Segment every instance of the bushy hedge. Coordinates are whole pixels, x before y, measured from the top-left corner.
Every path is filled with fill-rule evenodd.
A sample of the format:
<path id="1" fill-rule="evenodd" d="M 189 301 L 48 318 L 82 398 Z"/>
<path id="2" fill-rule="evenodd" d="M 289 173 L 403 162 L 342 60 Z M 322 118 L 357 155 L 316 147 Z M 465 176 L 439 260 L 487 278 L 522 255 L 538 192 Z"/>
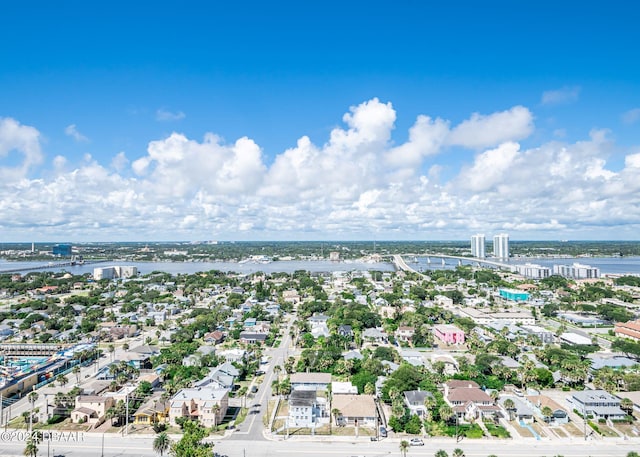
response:
<path id="1" fill-rule="evenodd" d="M 50 425 L 55 424 L 61 422 L 66 418 L 58 414 L 54 415 L 47 420 L 47 424 Z"/>

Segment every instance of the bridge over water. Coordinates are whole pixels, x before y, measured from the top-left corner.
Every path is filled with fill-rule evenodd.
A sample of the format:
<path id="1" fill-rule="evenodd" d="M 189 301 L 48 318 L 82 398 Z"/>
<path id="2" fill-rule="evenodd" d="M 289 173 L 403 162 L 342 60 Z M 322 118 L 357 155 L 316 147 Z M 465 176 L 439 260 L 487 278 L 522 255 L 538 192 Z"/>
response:
<path id="1" fill-rule="evenodd" d="M 441 254 L 419 254 L 420 257 L 434 258 L 444 259 L 457 259 L 461 265 L 463 261 L 473 264 L 477 264 L 478 266 L 485 265 L 502 269 L 513 271 L 515 267 L 507 263 L 480 258 L 457 256 Z M 402 255 L 397 254 L 393 256 L 393 263 L 398 270 L 421 274 L 421 273 L 410 267 L 404 260 Z M 414 257 L 419 256 L 414 254 L 404 254 L 408 257 Z"/>
<path id="2" fill-rule="evenodd" d="M 85 261 L 81 264 L 75 261 L 71 260 L 70 261 L 60 262 L 51 262 L 51 263 L 34 266 L 26 267 L 16 267 L 18 268 L 0 270 L 0 274 L 13 273 L 25 272 L 30 271 L 37 271 L 41 270 L 62 268 L 67 266 L 86 265 L 108 262 L 112 260 L 101 260 Z"/>

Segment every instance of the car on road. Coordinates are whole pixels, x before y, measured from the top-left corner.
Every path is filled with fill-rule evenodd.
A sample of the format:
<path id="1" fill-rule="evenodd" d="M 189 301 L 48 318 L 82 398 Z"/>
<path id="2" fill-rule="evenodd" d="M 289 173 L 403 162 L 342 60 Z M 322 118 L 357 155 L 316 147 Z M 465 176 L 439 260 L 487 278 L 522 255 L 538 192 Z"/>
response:
<path id="1" fill-rule="evenodd" d="M 422 439 L 418 438 L 414 438 L 410 440 L 410 445 L 413 446 L 424 446 L 424 443 Z"/>
<path id="2" fill-rule="evenodd" d="M 379 431 L 380 437 L 385 438 L 386 438 L 388 434 L 387 430 L 384 426 L 380 426 Z"/>
<path id="3" fill-rule="evenodd" d="M 255 373 L 256 376 L 264 375 L 265 373 L 265 371 L 263 370 L 257 370 Z"/>
<path id="4" fill-rule="evenodd" d="M 254 385 L 255 386 L 252 386 L 250 391 L 252 392 L 250 393 L 257 393 L 258 391 L 258 387 Z"/>

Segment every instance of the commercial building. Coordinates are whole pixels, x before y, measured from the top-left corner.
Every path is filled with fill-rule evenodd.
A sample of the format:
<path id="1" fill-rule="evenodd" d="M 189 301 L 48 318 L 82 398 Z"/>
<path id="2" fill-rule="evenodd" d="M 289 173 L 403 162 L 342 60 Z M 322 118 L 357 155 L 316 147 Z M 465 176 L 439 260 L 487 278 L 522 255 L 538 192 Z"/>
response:
<path id="1" fill-rule="evenodd" d="M 493 236 L 493 254 L 495 258 L 502 259 L 509 259 L 509 234 L 504 233 Z"/>
<path id="2" fill-rule="evenodd" d="M 583 279 L 600 278 L 600 271 L 598 268 L 585 265 L 577 263 L 573 263 L 572 265 L 553 265 L 553 271 L 554 275 L 559 275 L 567 278 L 576 279 Z"/>
<path id="3" fill-rule="evenodd" d="M 72 254 L 72 245 L 70 244 L 57 244 L 53 246 L 52 253 L 55 256 L 70 257 Z"/>
<path id="4" fill-rule="evenodd" d="M 473 257 L 478 258 L 485 258 L 485 234 L 476 234 L 471 237 L 471 253 Z"/>
<path id="5" fill-rule="evenodd" d="M 529 298 L 529 293 L 514 289 L 501 288 L 503 289 L 499 289 L 499 296 L 507 300 L 516 302 L 527 301 Z"/>

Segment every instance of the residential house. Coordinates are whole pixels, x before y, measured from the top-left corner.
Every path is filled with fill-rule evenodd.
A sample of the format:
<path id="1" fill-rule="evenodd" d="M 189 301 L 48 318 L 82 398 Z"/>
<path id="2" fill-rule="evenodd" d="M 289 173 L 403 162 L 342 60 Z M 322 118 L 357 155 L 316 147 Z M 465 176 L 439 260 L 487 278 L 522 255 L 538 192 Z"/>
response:
<path id="1" fill-rule="evenodd" d="M 228 406 L 228 390 L 224 389 L 215 389 L 204 387 L 199 388 L 181 389 L 171 398 L 169 416 L 171 425 L 177 425 L 176 419 L 183 418 L 196 421 L 206 427 L 215 426 L 219 424 L 226 414 Z"/>
<path id="2" fill-rule="evenodd" d="M 201 358 L 200 355 L 192 354 L 183 358 L 182 363 L 183 366 L 189 367 L 196 366 L 200 366 L 201 362 L 200 361 Z"/>
<path id="3" fill-rule="evenodd" d="M 401 350 L 400 355 L 402 359 L 414 366 L 424 366 L 423 354 L 418 351 L 414 350 Z"/>
<path id="4" fill-rule="evenodd" d="M 311 373 L 295 373 L 291 374 L 290 378 L 291 390 L 320 390 L 325 391 L 331 382 L 331 373 L 309 372 Z"/>
<path id="5" fill-rule="evenodd" d="M 351 339 L 353 338 L 353 331 L 351 326 L 343 324 L 338 327 L 337 332 L 340 336 L 342 336 Z"/>
<path id="6" fill-rule="evenodd" d="M 450 324 L 441 324 L 433 326 L 433 333 L 435 337 L 443 343 L 449 345 L 459 345 L 464 344 L 465 340 L 465 335 L 463 330 L 454 325 Z"/>
<path id="7" fill-rule="evenodd" d="M 71 419 L 73 423 L 86 423 L 94 425 L 103 420 L 106 416 L 107 410 L 115 405 L 114 399 L 110 397 L 105 397 L 93 395 L 81 395 L 76 397 L 74 410 L 71 413 Z"/>
<path id="8" fill-rule="evenodd" d="M 239 336 L 239 341 L 246 344 L 256 343 L 260 344 L 264 344 L 268 336 L 268 333 L 259 333 L 247 331 L 242 331 Z"/>
<path id="9" fill-rule="evenodd" d="M 396 341 L 401 342 L 410 343 L 412 340 L 416 328 L 408 326 L 400 326 L 394 334 Z"/>
<path id="10" fill-rule="evenodd" d="M 194 387 L 206 387 L 211 388 L 233 390 L 235 382 L 240 373 L 238 369 L 230 362 L 226 362 L 216 367 L 212 368 L 206 377 L 194 383 Z"/>
<path id="11" fill-rule="evenodd" d="M 425 400 L 428 398 L 435 400 L 435 399 L 432 393 L 428 391 L 418 390 L 414 390 L 410 391 L 406 391 L 403 393 L 404 397 L 404 402 L 407 407 L 410 411 L 411 415 L 417 415 L 421 417 L 425 417 L 427 409 L 425 406 Z"/>
<path id="12" fill-rule="evenodd" d="M 629 338 L 635 341 L 640 341 L 640 320 L 635 320 L 637 321 L 619 322 L 615 324 L 614 332 L 618 337 Z"/>
<path id="13" fill-rule="evenodd" d="M 308 320 L 311 328 L 310 332 L 315 339 L 321 336 L 326 338 L 330 336 L 330 332 L 327 324 L 328 316 L 322 315 L 313 315 Z"/>
<path id="14" fill-rule="evenodd" d="M 329 414 L 326 407 L 326 398 L 318 398 L 315 391 L 307 390 L 293 390 L 289 396 L 289 413 L 286 424 L 290 427 L 307 427 L 312 428 L 322 423 L 328 423 L 329 418 Z"/>
<path id="15" fill-rule="evenodd" d="M 345 360 L 363 360 L 364 356 L 357 350 L 352 350 L 350 351 L 344 352 L 342 355 Z"/>
<path id="16" fill-rule="evenodd" d="M 363 331 L 362 336 L 364 341 L 367 341 L 373 343 L 384 344 L 388 344 L 388 335 L 383 329 L 379 328 L 368 328 Z"/>
<path id="17" fill-rule="evenodd" d="M 157 396 L 147 400 L 144 404 L 142 404 L 134 414 L 134 424 L 141 425 L 151 425 L 155 423 L 163 423 L 167 421 L 169 417 L 170 402 L 167 400 L 163 400 Z"/>
<path id="18" fill-rule="evenodd" d="M 338 423 L 346 425 L 355 425 L 369 427 L 377 427 L 377 409 L 373 395 L 347 395 L 337 395 L 332 398 L 332 402 L 331 409 L 339 411 L 338 418 Z"/>
<path id="19" fill-rule="evenodd" d="M 620 399 L 606 391 L 601 389 L 587 390 L 575 392 L 569 400 L 580 413 L 592 416 L 596 419 L 624 419 L 627 415 L 620 407 Z"/>
<path id="20" fill-rule="evenodd" d="M 444 385 L 444 399 L 453 408 L 454 412 L 459 419 L 470 420 L 480 418 L 492 418 L 499 412 L 500 408 L 494 404 L 490 396 L 485 392 L 479 388 L 478 384 L 473 381 L 457 380 L 449 380 Z"/>
<path id="21" fill-rule="evenodd" d="M 541 395 L 535 395 L 531 396 L 525 396 L 524 400 L 533 410 L 536 416 L 547 421 L 551 425 L 561 425 L 569 422 L 569 416 L 568 411 L 559 404 L 547 396 Z M 547 406 L 550 407 L 552 411 L 552 415 L 550 418 L 546 418 L 542 413 L 542 409 Z"/>
<path id="22" fill-rule="evenodd" d="M 504 416 L 515 421 L 529 424 L 533 422 L 534 413 L 531 405 L 520 397 L 507 395 L 499 396 L 498 403 L 504 410 Z M 513 407 L 509 409 L 504 405 L 505 401 L 509 399 L 513 402 Z"/>
<path id="23" fill-rule="evenodd" d="M 296 290 L 294 289 L 289 289 L 291 290 L 284 291 L 283 294 L 283 300 L 290 303 L 295 304 L 293 305 L 298 304 L 301 300 L 300 296 Z"/>
<path id="24" fill-rule="evenodd" d="M 432 367 L 438 366 L 434 364 L 440 363 L 444 364 L 443 374 L 448 375 L 453 375 L 458 373 L 458 363 L 452 355 L 444 353 L 446 354 L 432 354 L 430 360 Z"/>
<path id="25" fill-rule="evenodd" d="M 335 381 L 331 383 L 331 391 L 332 395 L 342 395 L 347 394 L 356 395 L 358 394 L 358 390 L 357 386 L 354 386 L 350 381 L 342 382 Z"/>
<path id="26" fill-rule="evenodd" d="M 236 348 L 234 349 L 229 349 L 217 351 L 217 356 L 224 358 L 228 362 L 232 362 L 242 363 L 246 356 L 246 351 L 243 349 Z"/>

